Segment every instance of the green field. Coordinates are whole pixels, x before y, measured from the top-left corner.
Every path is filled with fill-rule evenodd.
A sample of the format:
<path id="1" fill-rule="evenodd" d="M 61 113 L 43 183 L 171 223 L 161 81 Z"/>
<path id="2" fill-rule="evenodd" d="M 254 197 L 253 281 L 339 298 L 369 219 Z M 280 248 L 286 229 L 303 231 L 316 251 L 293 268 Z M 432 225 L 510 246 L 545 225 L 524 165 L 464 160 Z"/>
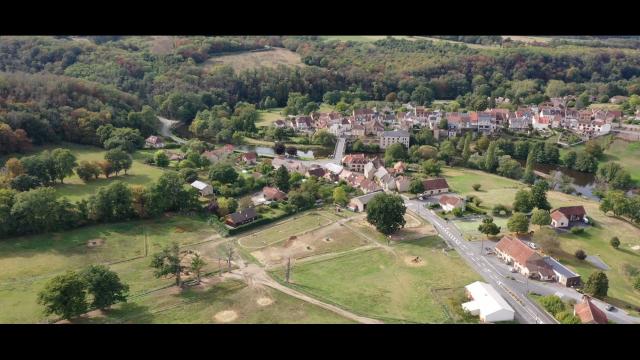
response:
<path id="1" fill-rule="evenodd" d="M 442 252 L 444 245 L 439 237 L 429 237 L 414 241 L 400 243 L 392 247 L 393 252 L 383 249 L 376 249 L 349 253 L 329 260 L 313 261 L 295 266 L 292 272 L 292 287 L 318 298 L 357 313 L 380 319 L 386 322 L 449 323 L 456 321 L 450 314 L 456 310 L 447 306 L 448 299 L 440 294 L 460 288 L 480 278 L 469 268 L 455 252 Z M 272 275 L 282 280 L 283 270 L 275 270 Z M 410 261 L 418 255 L 422 261 L 416 265 Z"/>
<path id="2" fill-rule="evenodd" d="M 613 161 L 617 162 L 630 173 L 631 177 L 636 181 L 640 182 L 640 142 L 630 142 L 619 139 L 615 139 L 608 147 L 605 152 L 606 157 L 603 162 Z"/>
<path id="3" fill-rule="evenodd" d="M 89 318 L 83 318 L 73 322 L 82 323 L 152 323 L 169 324 L 174 323 L 193 324 L 221 323 L 214 317 L 222 311 L 234 311 L 237 317 L 229 323 L 267 323 L 272 324 L 285 323 L 289 324 L 304 323 L 353 323 L 351 321 L 331 312 L 271 289 L 250 287 L 240 281 L 232 280 L 217 282 L 209 286 L 188 288 L 179 293 L 173 288 L 159 290 L 133 299 L 128 303 L 118 305 L 106 313 Z M 257 302 L 261 299 L 269 299 L 273 302 L 268 305 L 261 305 Z"/>
<path id="4" fill-rule="evenodd" d="M 267 126 L 271 126 L 272 123 L 279 119 L 286 118 L 281 113 L 284 108 L 271 108 L 273 109 L 259 110 L 258 109 L 259 119 L 256 123 L 256 127 Z"/>
<path id="5" fill-rule="evenodd" d="M 96 193 L 98 189 L 114 181 L 118 180 L 130 185 L 147 185 L 156 180 L 166 171 L 157 167 L 148 165 L 143 163 L 143 156 L 140 151 L 133 154 L 133 163 L 131 169 L 128 170 L 126 176 L 122 171 L 117 177 L 113 174 L 108 180 L 102 176 L 98 179 L 84 183 L 76 174 L 64 179 L 64 184 L 56 183 L 55 188 L 59 195 L 67 198 L 71 201 L 77 201 L 88 197 Z M 44 150 L 51 150 L 57 148 L 69 148 L 76 157 L 78 162 L 85 160 L 89 161 L 100 160 L 104 160 L 105 150 L 97 147 L 67 143 L 62 143 L 55 145 L 49 145 L 45 147 L 37 147 L 34 152 L 27 154 L 28 156 Z"/>
<path id="6" fill-rule="evenodd" d="M 330 224 L 334 220 L 319 212 L 309 212 L 286 220 L 279 224 L 271 225 L 260 230 L 244 236 L 239 239 L 239 244 L 248 249 L 256 249 L 277 243 L 278 242 L 287 240 L 291 235 L 297 235 L 310 230 L 316 228 Z"/>
<path id="7" fill-rule="evenodd" d="M 512 204 L 517 190 L 526 186 L 526 185 L 518 181 L 476 170 L 445 167 L 443 174 L 452 190 L 461 195 L 474 195 L 482 200 L 481 206 L 484 208 L 491 208 L 498 204 L 503 204 L 509 206 Z M 479 191 L 473 190 L 472 185 L 480 183 L 481 187 Z"/>
<path id="8" fill-rule="evenodd" d="M 455 225 L 465 236 L 469 240 L 477 240 L 486 239 L 486 235 L 478 231 L 478 226 L 483 222 L 480 220 L 454 220 Z M 499 238 L 508 233 L 507 224 L 509 218 L 493 217 L 495 224 L 501 228 L 501 233 L 494 237 Z"/>

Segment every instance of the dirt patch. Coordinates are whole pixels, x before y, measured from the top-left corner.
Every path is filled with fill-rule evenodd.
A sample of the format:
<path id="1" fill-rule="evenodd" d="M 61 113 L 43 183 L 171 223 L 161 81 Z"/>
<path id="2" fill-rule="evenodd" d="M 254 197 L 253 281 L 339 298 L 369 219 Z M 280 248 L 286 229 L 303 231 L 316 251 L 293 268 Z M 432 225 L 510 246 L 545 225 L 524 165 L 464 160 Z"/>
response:
<path id="1" fill-rule="evenodd" d="M 98 247 L 104 245 L 105 241 L 106 240 L 99 238 L 95 238 L 97 239 L 92 239 L 87 241 L 87 247 L 92 248 Z"/>
<path id="2" fill-rule="evenodd" d="M 404 218 L 406 222 L 405 224 L 405 228 L 413 228 L 420 227 L 422 224 L 422 222 L 414 216 L 409 214 L 405 214 Z"/>
<path id="3" fill-rule="evenodd" d="M 171 53 L 174 47 L 174 41 L 173 37 L 169 36 L 152 36 L 150 51 L 155 54 L 159 54 L 163 55 L 166 54 Z"/>
<path id="4" fill-rule="evenodd" d="M 237 319 L 238 316 L 236 312 L 232 310 L 224 310 L 226 311 L 222 311 L 215 314 L 214 319 L 216 322 L 223 323 L 228 323 L 233 321 Z"/>
<path id="5" fill-rule="evenodd" d="M 634 245 L 636 246 L 632 246 L 631 249 L 636 251 L 640 250 L 640 245 Z"/>
<path id="6" fill-rule="evenodd" d="M 189 229 L 183 228 L 185 227 L 177 226 L 174 231 L 176 233 L 180 233 L 189 232 Z"/>
<path id="7" fill-rule="evenodd" d="M 424 266 L 427 264 L 426 263 L 422 257 L 418 256 L 405 256 L 404 259 L 405 264 L 412 267 L 419 267 Z"/>
<path id="8" fill-rule="evenodd" d="M 324 240 L 325 242 L 329 242 L 333 241 L 330 237 L 326 237 Z"/>
<path id="9" fill-rule="evenodd" d="M 257 304 L 260 306 L 266 306 L 270 305 L 274 302 L 273 299 L 266 297 L 262 297 L 257 300 Z"/>
<path id="10" fill-rule="evenodd" d="M 250 52 L 250 51 L 212 57 L 205 61 L 203 65 L 206 71 L 213 68 L 217 65 L 225 64 L 233 67 L 235 71 L 239 71 L 261 67 L 269 67 L 274 68 L 281 64 L 290 67 L 302 67 L 306 66 L 301 60 L 300 55 L 287 49 L 279 48 L 274 48 L 271 50 L 266 51 Z"/>

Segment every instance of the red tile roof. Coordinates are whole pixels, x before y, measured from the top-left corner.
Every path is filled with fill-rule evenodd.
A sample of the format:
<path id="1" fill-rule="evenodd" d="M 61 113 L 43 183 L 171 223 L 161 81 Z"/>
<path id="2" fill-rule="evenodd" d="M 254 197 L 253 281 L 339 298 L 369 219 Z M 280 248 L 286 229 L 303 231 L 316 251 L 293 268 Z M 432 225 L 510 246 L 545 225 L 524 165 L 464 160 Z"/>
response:
<path id="1" fill-rule="evenodd" d="M 559 221 L 563 219 L 568 219 L 562 213 L 558 211 L 555 211 L 551 213 L 551 218 L 554 220 Z"/>
<path id="2" fill-rule="evenodd" d="M 538 272 L 539 273 L 546 277 L 551 277 L 555 275 L 550 265 L 545 262 L 543 258 L 526 244 L 514 237 L 506 235 L 498 243 L 495 248 L 501 252 L 506 254 L 513 258 L 515 262 L 529 269 L 530 273 Z"/>
<path id="3" fill-rule="evenodd" d="M 439 202 L 441 205 L 445 205 L 458 206 L 463 201 L 460 197 L 444 195 L 440 197 Z"/>
<path id="4" fill-rule="evenodd" d="M 568 217 L 575 216 L 584 217 L 586 214 L 584 207 L 580 205 L 580 206 L 561 207 L 554 210 L 553 211 L 551 215 L 555 212 L 560 212 L 564 214 L 564 215 Z"/>
<path id="5" fill-rule="evenodd" d="M 575 305 L 574 310 L 575 314 L 579 317 L 582 323 L 588 323 L 607 324 L 608 320 L 606 314 L 592 303 L 589 298 L 585 296 L 582 303 Z"/>
<path id="6" fill-rule="evenodd" d="M 264 197 L 269 200 L 281 200 L 286 198 L 287 196 L 285 193 L 276 188 L 272 187 L 264 187 L 263 190 Z"/>
<path id="7" fill-rule="evenodd" d="M 423 186 L 425 191 L 436 190 L 440 189 L 449 188 L 449 186 L 447 182 L 444 178 L 436 178 L 434 179 L 428 179 L 423 181 Z"/>

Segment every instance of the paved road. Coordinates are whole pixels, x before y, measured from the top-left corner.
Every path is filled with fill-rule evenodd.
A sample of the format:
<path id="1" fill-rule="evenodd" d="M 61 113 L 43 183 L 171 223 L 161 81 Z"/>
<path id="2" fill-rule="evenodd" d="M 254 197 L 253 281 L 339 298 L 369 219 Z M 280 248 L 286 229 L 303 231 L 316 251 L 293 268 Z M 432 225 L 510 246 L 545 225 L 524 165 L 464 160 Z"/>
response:
<path id="1" fill-rule="evenodd" d="M 163 137 L 167 137 L 172 139 L 174 141 L 179 144 L 183 144 L 187 141 L 183 139 L 176 136 L 171 132 L 171 128 L 174 124 L 179 122 L 176 120 L 172 120 L 168 119 L 158 116 L 158 118 L 160 121 L 161 125 L 160 132 Z"/>
<path id="2" fill-rule="evenodd" d="M 346 145 L 346 138 L 340 136 L 337 140 L 336 146 L 334 151 L 333 162 L 337 164 L 340 164 L 345 151 Z"/>
<path id="3" fill-rule="evenodd" d="M 540 309 L 530 300 L 526 296 L 526 287 L 515 285 L 520 284 L 506 277 L 512 275 L 506 271 L 498 268 L 481 253 L 481 244 L 476 242 L 470 242 L 466 241 L 456 227 L 444 220 L 440 218 L 431 211 L 424 208 L 424 203 L 417 200 L 405 200 L 405 206 L 431 223 L 450 246 L 456 250 L 469 265 L 500 293 L 516 312 L 515 316 L 518 322 L 533 324 L 539 323 L 550 324 L 557 323 L 554 319 Z"/>

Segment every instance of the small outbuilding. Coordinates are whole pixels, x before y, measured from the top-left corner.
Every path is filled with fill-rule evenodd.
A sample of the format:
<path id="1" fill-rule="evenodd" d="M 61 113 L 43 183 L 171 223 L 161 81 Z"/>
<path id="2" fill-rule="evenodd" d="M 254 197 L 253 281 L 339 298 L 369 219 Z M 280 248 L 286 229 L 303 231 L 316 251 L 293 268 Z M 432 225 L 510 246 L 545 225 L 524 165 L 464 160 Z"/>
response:
<path id="1" fill-rule="evenodd" d="M 465 287 L 467 297 L 472 300 L 462 304 L 463 309 L 470 312 L 473 315 L 479 316 L 482 322 L 493 322 L 510 321 L 514 320 L 515 311 L 513 309 L 492 286 L 483 282 L 477 281 Z"/>
<path id="2" fill-rule="evenodd" d="M 165 144 L 162 138 L 153 135 L 148 137 L 145 141 L 145 145 L 150 148 L 164 148 Z"/>
<path id="3" fill-rule="evenodd" d="M 196 188 L 199 192 L 201 196 L 209 196 L 213 194 L 213 189 L 211 185 L 198 180 L 197 180 L 192 183 L 191 184 L 192 187 Z"/>
<path id="4" fill-rule="evenodd" d="M 353 198 L 349 203 L 348 208 L 353 211 L 362 212 L 366 211 L 366 207 L 369 201 L 379 194 L 383 193 L 382 189 L 377 191 L 371 192 L 367 194 Z"/>
<path id="5" fill-rule="evenodd" d="M 428 179 L 423 181 L 423 186 L 424 190 L 423 195 L 433 195 L 438 194 L 445 193 L 449 191 L 449 186 L 447 182 L 444 178 L 435 178 L 433 179 Z"/>
<path id="6" fill-rule="evenodd" d="M 577 286 L 581 285 L 581 279 L 580 275 L 574 272 L 553 258 L 548 256 L 544 256 L 544 261 L 552 268 L 558 282 L 568 287 Z"/>

